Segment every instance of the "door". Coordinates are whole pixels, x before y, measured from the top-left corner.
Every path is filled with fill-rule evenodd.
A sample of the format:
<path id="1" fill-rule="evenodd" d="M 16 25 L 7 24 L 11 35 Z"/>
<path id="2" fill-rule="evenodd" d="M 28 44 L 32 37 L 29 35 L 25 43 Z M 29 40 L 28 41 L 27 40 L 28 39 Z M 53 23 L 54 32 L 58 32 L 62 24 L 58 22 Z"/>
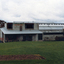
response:
<path id="1" fill-rule="evenodd" d="M 22 26 L 20 26 L 20 31 L 22 31 Z"/>

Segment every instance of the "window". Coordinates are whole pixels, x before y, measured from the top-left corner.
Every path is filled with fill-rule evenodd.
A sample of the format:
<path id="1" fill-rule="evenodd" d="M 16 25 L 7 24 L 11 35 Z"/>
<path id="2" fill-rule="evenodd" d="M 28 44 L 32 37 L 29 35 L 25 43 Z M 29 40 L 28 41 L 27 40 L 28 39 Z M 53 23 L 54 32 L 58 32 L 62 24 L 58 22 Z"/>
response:
<path id="1" fill-rule="evenodd" d="M 42 34 L 38 34 L 38 40 L 42 40 Z"/>
<path id="2" fill-rule="evenodd" d="M 34 29 L 34 24 L 31 23 L 30 25 L 30 23 L 28 24 L 29 23 L 25 24 L 25 29 Z"/>
<path id="3" fill-rule="evenodd" d="M 11 23 L 7 23 L 7 29 L 12 29 L 13 28 L 13 24 Z"/>

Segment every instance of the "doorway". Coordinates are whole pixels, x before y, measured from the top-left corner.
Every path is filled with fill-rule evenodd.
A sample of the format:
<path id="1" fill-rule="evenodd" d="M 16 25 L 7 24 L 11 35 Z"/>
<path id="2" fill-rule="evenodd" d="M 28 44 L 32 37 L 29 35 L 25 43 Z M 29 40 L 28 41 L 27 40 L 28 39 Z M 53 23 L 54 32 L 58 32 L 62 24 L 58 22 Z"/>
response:
<path id="1" fill-rule="evenodd" d="M 22 26 L 20 26 L 20 31 L 22 31 Z"/>

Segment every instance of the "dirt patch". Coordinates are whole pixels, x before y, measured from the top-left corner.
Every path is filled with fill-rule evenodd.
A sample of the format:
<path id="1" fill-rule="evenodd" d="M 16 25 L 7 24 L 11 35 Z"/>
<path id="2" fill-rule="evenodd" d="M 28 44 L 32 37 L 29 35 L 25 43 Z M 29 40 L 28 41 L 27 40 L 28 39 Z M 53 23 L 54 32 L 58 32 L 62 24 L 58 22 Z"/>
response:
<path id="1" fill-rule="evenodd" d="M 47 59 L 39 55 L 34 54 L 36 55 L 0 55 L 0 61 L 2 61 L 7 60 L 5 61 L 10 60 L 29 60 L 42 59 Z"/>

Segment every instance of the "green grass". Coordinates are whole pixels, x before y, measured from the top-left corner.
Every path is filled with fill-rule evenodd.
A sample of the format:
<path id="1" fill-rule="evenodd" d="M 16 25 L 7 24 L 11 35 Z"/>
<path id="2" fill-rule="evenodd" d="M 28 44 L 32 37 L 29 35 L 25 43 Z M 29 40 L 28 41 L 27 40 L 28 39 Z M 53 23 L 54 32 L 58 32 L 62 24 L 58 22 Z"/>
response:
<path id="1" fill-rule="evenodd" d="M 25 42 L 12 42 L 4 43 L 0 43 L 0 55 L 16 55 L 29 54 L 39 54 L 47 59 L 43 60 L 22 60 L 20 61 L 21 60 L 17 61 L 19 60 L 9 61 L 0 61 L 0 64 L 64 64 L 64 41 L 41 41 L 43 42 L 37 41 L 38 42 L 34 41 L 36 42 L 27 41 Z"/>

